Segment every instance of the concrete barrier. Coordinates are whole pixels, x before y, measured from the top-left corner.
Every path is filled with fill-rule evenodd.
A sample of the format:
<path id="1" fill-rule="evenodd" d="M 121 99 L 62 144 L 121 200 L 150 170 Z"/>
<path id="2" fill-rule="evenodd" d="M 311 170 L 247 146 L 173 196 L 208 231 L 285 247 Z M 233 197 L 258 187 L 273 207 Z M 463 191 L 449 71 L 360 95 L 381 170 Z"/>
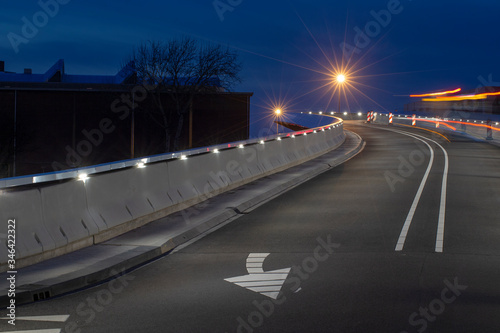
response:
<path id="1" fill-rule="evenodd" d="M 74 242 L 74 250 L 82 247 L 92 245 L 93 241 L 91 236 L 106 228 L 104 224 L 98 225 L 89 213 L 87 207 L 85 185 L 81 182 L 70 181 L 53 186 L 40 188 L 42 201 L 43 220 L 47 230 L 54 240 L 57 248 Z M 80 241 L 80 244 L 75 243 Z"/>
<path id="2" fill-rule="evenodd" d="M 153 207 L 149 204 L 143 194 L 147 191 L 146 182 L 142 182 L 143 179 L 144 169 L 132 168 L 119 171 L 95 175 L 84 184 L 86 190 L 88 207 L 91 215 L 95 221 L 100 224 L 105 224 L 107 228 L 111 228 L 131 220 L 153 212 Z"/>
<path id="3" fill-rule="evenodd" d="M 284 137 L 280 140 L 272 138 L 262 144 L 258 142 L 239 148 L 232 144 L 230 149 L 221 149 L 219 153 L 211 152 L 190 156 L 186 159 L 175 159 L 148 164 L 144 168 L 133 167 L 93 174 L 85 181 L 70 179 L 51 183 L 23 186 L 0 192 L 0 217 L 4 230 L 0 230 L 0 234 L 7 234 L 6 223 L 9 219 L 16 219 L 17 230 L 16 255 L 17 269 L 87 246 L 101 242 L 202 201 L 210 197 L 250 182 L 261 177 L 277 172 L 312 159 L 337 147 L 345 140 L 342 123 L 334 128 L 305 135 L 299 134 L 295 137 Z M 0 248 L 0 271 L 7 271 L 7 255 L 5 243 Z"/>
<path id="4" fill-rule="evenodd" d="M 54 249 L 56 245 L 53 239 L 49 234 L 43 220 L 41 195 L 39 189 L 28 189 L 20 191 L 4 192 L 0 195 L 0 217 L 3 230 L 2 233 L 7 235 L 7 221 L 13 218 L 16 222 L 15 235 L 16 233 L 16 258 L 26 257 L 49 250 Z M 7 256 L 3 252 L 1 260 L 1 264 L 5 264 L 7 260 Z M 2 246 L 2 251 L 7 247 Z"/>
<path id="5" fill-rule="evenodd" d="M 463 113 L 454 118 L 437 119 L 430 116 L 420 116 L 416 115 L 415 122 L 415 127 L 420 127 L 439 132 L 465 136 L 471 138 L 481 140 L 486 140 L 491 143 L 496 145 L 500 145 L 500 124 L 496 121 L 490 121 L 488 126 L 488 120 L 474 119 L 475 114 L 471 113 Z M 403 116 L 399 115 L 393 117 L 393 125 L 403 125 L 412 126 L 412 115 Z M 376 120 L 375 124 L 387 125 L 384 118 L 389 118 L 387 117 L 383 117 Z M 436 126 L 436 122 L 439 122 L 439 126 Z M 460 116 L 465 117 L 467 118 L 460 118 Z"/>

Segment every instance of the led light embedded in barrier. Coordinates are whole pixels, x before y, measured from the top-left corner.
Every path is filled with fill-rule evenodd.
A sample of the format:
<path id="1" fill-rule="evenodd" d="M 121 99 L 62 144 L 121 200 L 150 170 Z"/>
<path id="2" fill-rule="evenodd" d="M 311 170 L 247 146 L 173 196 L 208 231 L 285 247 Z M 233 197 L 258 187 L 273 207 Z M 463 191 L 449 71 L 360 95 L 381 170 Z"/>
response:
<path id="1" fill-rule="evenodd" d="M 312 114 L 311 110 L 309 113 L 310 114 Z"/>
<path id="2" fill-rule="evenodd" d="M 180 159 L 183 160 L 187 160 L 187 156 L 183 155 L 181 155 Z"/>
<path id="3" fill-rule="evenodd" d="M 295 136 L 296 135 L 292 134 L 292 138 L 295 138 Z"/>
<path id="4" fill-rule="evenodd" d="M 218 149 L 214 149 L 213 152 L 215 153 L 219 153 L 219 150 Z"/>
<path id="5" fill-rule="evenodd" d="M 320 116 L 323 112 L 321 111 L 319 111 Z"/>
<path id="6" fill-rule="evenodd" d="M 264 144 L 265 143 L 263 139 L 262 141 L 261 139 L 260 144 Z"/>
<path id="7" fill-rule="evenodd" d="M 280 141 L 282 140 L 281 137 L 278 137 L 277 140 Z"/>
<path id="8" fill-rule="evenodd" d="M 79 175 L 78 178 L 79 181 L 83 181 L 85 184 L 86 180 L 88 180 L 89 179 L 88 175 L 85 173 L 83 173 Z"/>
<path id="9" fill-rule="evenodd" d="M 245 147 L 243 146 L 245 145 L 241 144 L 237 147 L 241 149 Z"/>
<path id="10" fill-rule="evenodd" d="M 145 168 L 145 166 L 144 162 L 139 162 L 136 164 L 137 168 Z"/>
<path id="11" fill-rule="evenodd" d="M 342 114 L 346 115 L 349 113 L 345 112 Z"/>

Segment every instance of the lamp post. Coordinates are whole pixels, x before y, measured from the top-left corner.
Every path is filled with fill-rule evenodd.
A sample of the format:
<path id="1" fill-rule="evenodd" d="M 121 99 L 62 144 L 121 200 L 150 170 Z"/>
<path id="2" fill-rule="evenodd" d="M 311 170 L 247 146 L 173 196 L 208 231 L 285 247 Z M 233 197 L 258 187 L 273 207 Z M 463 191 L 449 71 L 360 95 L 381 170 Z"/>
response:
<path id="1" fill-rule="evenodd" d="M 131 128 L 131 144 L 130 142 L 131 150 L 131 159 L 135 158 L 135 93 L 133 90 L 132 94 L 133 104 L 132 102 L 132 106 Z"/>
<path id="2" fill-rule="evenodd" d="M 278 108 L 279 109 L 276 109 L 274 113 L 275 113 L 277 119 L 278 118 L 279 118 L 282 112 L 282 110 Z M 278 123 L 276 120 L 277 130 L 277 134 L 279 133 L 278 128 Z"/>
<path id="3" fill-rule="evenodd" d="M 17 88 L 14 92 L 15 99 L 14 104 L 14 137 L 13 144 L 14 148 L 13 155 L 13 175 L 15 178 L 16 174 L 16 161 L 17 141 Z"/>
<path id="4" fill-rule="evenodd" d="M 336 76 L 336 78 L 337 82 L 339 91 L 338 106 L 338 111 L 340 114 L 341 110 L 340 111 L 341 104 L 341 88 L 345 81 L 346 81 L 346 77 L 344 74 L 340 74 Z"/>

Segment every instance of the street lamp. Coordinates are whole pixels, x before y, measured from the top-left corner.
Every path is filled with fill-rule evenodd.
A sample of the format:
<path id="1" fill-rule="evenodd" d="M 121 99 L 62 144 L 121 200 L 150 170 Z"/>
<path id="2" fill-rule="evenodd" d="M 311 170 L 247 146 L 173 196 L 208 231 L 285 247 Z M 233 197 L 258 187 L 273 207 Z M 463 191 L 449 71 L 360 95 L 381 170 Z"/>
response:
<path id="1" fill-rule="evenodd" d="M 341 110 L 340 111 L 341 104 L 341 86 L 345 83 L 346 79 L 346 76 L 343 74 L 339 74 L 336 76 L 336 80 L 338 85 L 339 94 L 338 107 L 338 111 L 340 114 Z"/>
<path id="2" fill-rule="evenodd" d="M 279 118 L 282 113 L 282 110 L 278 108 L 278 109 L 275 110 L 276 119 L 277 118 Z M 276 120 L 277 130 L 277 134 L 279 133 L 278 128 L 278 123 Z"/>

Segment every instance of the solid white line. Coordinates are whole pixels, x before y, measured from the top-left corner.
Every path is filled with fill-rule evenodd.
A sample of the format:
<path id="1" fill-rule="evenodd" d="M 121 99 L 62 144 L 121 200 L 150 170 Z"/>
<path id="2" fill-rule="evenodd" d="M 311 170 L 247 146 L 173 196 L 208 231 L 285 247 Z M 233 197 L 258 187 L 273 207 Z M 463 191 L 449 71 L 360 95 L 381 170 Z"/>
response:
<path id="1" fill-rule="evenodd" d="M 61 331 L 61 329 L 60 328 L 56 328 L 54 329 L 42 330 L 38 330 L 20 331 L 13 331 L 3 332 L 6 333 L 60 333 Z"/>
<path id="2" fill-rule="evenodd" d="M 22 316 L 16 317 L 16 320 L 23 321 L 36 321 L 57 322 L 64 322 L 71 316 L 69 315 L 51 315 L 47 316 Z M 11 318 L 5 317 L 1 318 L 0 318 L 5 320 Z"/>
<path id="3" fill-rule="evenodd" d="M 425 141 L 411 134 L 405 132 L 393 131 L 405 135 L 410 136 L 426 144 L 430 151 L 431 155 L 429 163 L 426 171 L 420 185 L 411 207 L 404 224 L 402 229 L 396 246 L 395 251 L 402 251 L 403 249 L 407 234 L 409 229 L 415 212 L 430 172 L 431 171 L 434 159 L 434 151 L 430 145 Z"/>
<path id="4" fill-rule="evenodd" d="M 417 136 L 423 137 L 430 141 L 434 142 L 436 145 L 440 147 L 443 152 L 445 158 L 445 162 L 443 174 L 441 193 L 438 226 L 436 238 L 435 252 L 443 252 L 444 238 L 444 233 L 445 217 L 446 207 L 447 187 L 447 183 L 449 167 L 449 159 L 447 151 L 437 142 L 431 139 L 426 138 L 426 137 L 415 134 Z"/>

